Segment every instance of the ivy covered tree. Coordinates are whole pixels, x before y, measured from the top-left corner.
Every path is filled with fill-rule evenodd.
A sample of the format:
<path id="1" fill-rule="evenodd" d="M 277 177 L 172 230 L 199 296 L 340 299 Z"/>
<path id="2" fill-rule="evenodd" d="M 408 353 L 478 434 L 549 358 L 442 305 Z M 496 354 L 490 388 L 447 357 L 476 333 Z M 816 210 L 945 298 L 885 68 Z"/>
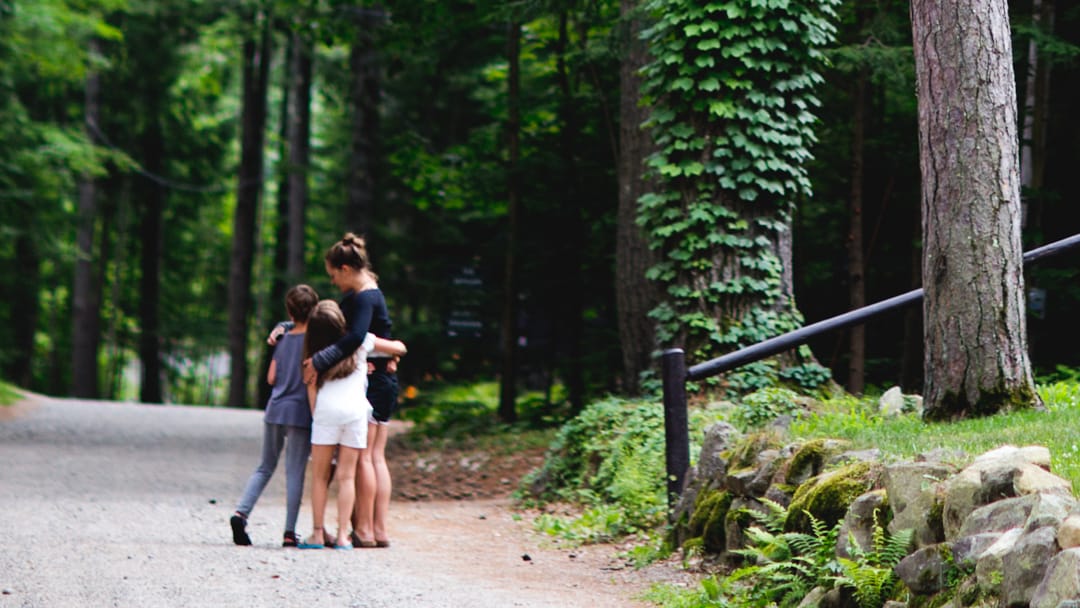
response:
<path id="1" fill-rule="evenodd" d="M 793 299 L 791 217 L 797 201 L 811 195 L 806 166 L 814 139 L 815 88 L 821 83 L 822 48 L 833 40 L 836 0 L 790 0 L 720 1 L 705 5 L 689 0 L 652 0 L 646 3 L 654 23 L 645 33 L 653 60 L 645 68 L 644 95 L 653 109 L 649 122 L 657 150 L 648 162 L 655 176 L 655 189 L 640 198 L 639 219 L 660 259 L 648 275 L 665 287 L 664 301 L 650 313 L 657 320 L 657 339 L 663 345 L 683 345 L 692 361 L 701 361 L 797 328 L 803 321 Z M 804 385 L 815 386 L 828 379 L 827 371 L 812 361 L 807 348 L 778 371 L 773 363 L 752 364 L 728 379 L 730 389 L 752 388 L 775 380 L 777 372 Z"/>

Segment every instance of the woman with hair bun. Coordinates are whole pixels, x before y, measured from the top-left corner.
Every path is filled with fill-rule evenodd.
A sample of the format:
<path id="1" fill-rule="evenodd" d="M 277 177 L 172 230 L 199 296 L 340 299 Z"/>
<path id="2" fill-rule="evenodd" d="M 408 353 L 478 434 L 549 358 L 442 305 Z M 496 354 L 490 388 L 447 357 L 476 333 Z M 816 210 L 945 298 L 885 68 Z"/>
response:
<path id="1" fill-rule="evenodd" d="M 388 547 L 390 543 L 387 533 L 386 518 L 391 496 L 392 482 L 385 455 L 389 421 L 397 406 L 398 386 L 396 374 L 397 357 L 373 354 L 368 357 L 368 379 L 367 398 L 372 407 L 368 430 L 368 446 L 361 452 L 356 475 L 356 501 L 352 519 L 353 529 L 351 540 L 355 547 Z M 347 333 L 335 343 L 317 352 L 304 361 L 305 379 L 311 379 L 353 354 L 360 347 L 368 333 L 387 340 L 391 339 L 391 321 L 385 299 L 378 285 L 378 276 L 373 272 L 363 237 L 348 233 L 329 248 L 325 256 L 325 267 L 332 283 L 343 292 L 339 305 L 346 319 Z"/>

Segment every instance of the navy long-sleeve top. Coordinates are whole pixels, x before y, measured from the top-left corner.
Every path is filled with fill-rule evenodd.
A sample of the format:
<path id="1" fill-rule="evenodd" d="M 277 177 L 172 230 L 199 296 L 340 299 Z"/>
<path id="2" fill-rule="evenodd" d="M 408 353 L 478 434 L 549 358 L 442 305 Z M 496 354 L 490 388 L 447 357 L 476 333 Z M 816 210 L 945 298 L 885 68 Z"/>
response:
<path id="1" fill-rule="evenodd" d="M 372 333 L 381 338 L 390 339 L 392 325 L 384 296 L 380 289 L 368 289 L 360 291 L 349 291 L 345 293 L 339 303 L 346 321 L 346 334 L 335 343 L 321 350 L 313 355 L 312 362 L 317 371 L 324 372 L 340 361 L 353 354 L 360 347 L 367 333 Z"/>

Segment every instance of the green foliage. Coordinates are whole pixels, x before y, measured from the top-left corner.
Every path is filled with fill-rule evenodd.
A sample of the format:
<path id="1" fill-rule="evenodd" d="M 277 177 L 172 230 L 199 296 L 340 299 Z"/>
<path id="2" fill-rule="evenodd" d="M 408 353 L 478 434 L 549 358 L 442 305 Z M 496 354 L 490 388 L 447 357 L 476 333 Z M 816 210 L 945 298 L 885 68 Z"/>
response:
<path id="1" fill-rule="evenodd" d="M 838 585 L 852 588 L 860 608 L 880 608 L 886 601 L 899 598 L 906 594 L 906 588 L 894 571 L 894 567 L 911 551 L 914 530 L 909 529 L 900 531 L 893 535 L 888 534 L 878 518 L 879 512 L 875 509 L 873 517 L 872 546 L 864 549 L 852 538 L 848 545 L 851 558 L 838 558 L 843 574 L 836 581 Z"/>
<path id="2" fill-rule="evenodd" d="M 813 91 L 823 80 L 815 70 L 823 64 L 822 46 L 832 40 L 835 0 L 811 2 L 715 2 L 705 5 L 688 0 L 653 0 L 643 3 L 652 20 L 645 33 L 653 60 L 644 70 L 644 101 L 654 109 L 648 123 L 658 150 L 649 160 L 658 188 L 640 198 L 638 222 L 645 228 L 651 247 L 660 252 L 660 260 L 648 275 L 663 285 L 667 300 L 653 311 L 661 343 L 681 342 L 694 360 L 704 360 L 797 328 L 803 321 L 783 285 L 783 265 L 778 242 L 786 237 L 795 201 L 811 193 L 805 165 L 815 139 L 813 110 L 819 105 Z M 732 389 L 766 387 L 768 374 L 733 379 Z M 793 372 L 789 379 L 820 384 L 819 373 Z"/>
<path id="3" fill-rule="evenodd" d="M 633 401 L 609 397 L 588 405 L 580 414 L 563 424 L 549 447 L 544 464 L 524 479 L 517 494 L 519 499 L 539 503 L 565 501 L 583 506 L 582 514 L 567 521 L 554 516 L 543 516 L 537 527 L 547 532 L 575 542 L 588 542 L 618 538 L 633 533 L 650 535 L 665 523 L 667 512 L 664 422 L 662 404 L 651 401 Z M 724 408 L 696 408 L 690 412 L 689 426 L 691 437 L 699 437 L 703 429 L 725 416 Z M 691 460 L 696 459 L 700 445 L 691 445 Z"/>
<path id="4" fill-rule="evenodd" d="M 902 598 L 906 590 L 891 569 L 908 553 L 911 546 L 912 530 L 889 535 L 875 514 L 871 548 L 861 548 L 852 538 L 848 558 L 837 558 L 836 551 L 840 522 L 832 526 L 806 512 L 811 524 L 809 533 L 784 532 L 785 521 L 791 516 L 785 507 L 767 499 L 762 499 L 763 510 L 749 509 L 744 512 L 758 524 L 746 529 L 748 547 L 734 552 L 747 562 L 726 577 L 704 579 L 700 588 L 687 592 L 664 586 L 654 587 L 646 597 L 665 607 L 708 608 L 794 608 L 816 587 L 826 590 L 842 587 L 851 587 L 860 608 L 881 608 L 886 600 Z"/>
<path id="5" fill-rule="evenodd" d="M 588 509 L 576 524 L 559 527 L 549 521 L 542 526 L 556 532 L 571 531 L 568 537 L 577 540 L 608 538 L 654 528 L 666 517 L 663 416 L 662 408 L 656 403 L 631 402 L 613 397 L 591 404 L 559 430 L 549 450 L 543 466 L 523 481 L 523 487 L 530 488 L 539 501 L 566 500 L 583 503 Z M 616 515 L 604 505 L 614 505 L 618 510 Z"/>
<path id="6" fill-rule="evenodd" d="M 783 527 L 788 515 L 785 507 L 763 498 L 767 511 L 763 513 L 751 510 L 749 514 L 762 525 L 749 527 L 745 532 L 751 545 L 735 552 L 750 562 L 731 574 L 732 581 L 739 583 L 737 594 L 732 598 L 737 606 L 762 607 L 773 605 L 783 608 L 795 607 L 814 587 L 831 588 L 840 568 L 835 553 L 839 524 L 830 527 L 807 512 L 813 533 L 784 532 Z"/>
<path id="7" fill-rule="evenodd" d="M 459 447 L 483 447 L 487 449 L 511 451 L 548 445 L 553 437 L 550 429 L 532 427 L 526 417 L 513 426 L 500 423 L 497 416 L 498 385 L 495 381 L 459 384 L 435 384 L 418 390 L 416 396 L 408 401 L 408 405 L 400 410 L 400 417 L 414 424 L 409 434 L 410 440 L 442 445 L 453 445 Z M 529 411 L 533 407 L 539 408 L 542 400 L 537 393 L 519 394 L 518 411 Z"/>
<path id="8" fill-rule="evenodd" d="M 1080 413 L 1080 382 L 1061 382 L 1047 385 L 1038 385 L 1037 390 L 1048 411 L 1043 412 L 1026 410 L 999 414 L 987 417 L 962 420 L 947 424 L 928 424 L 913 416 L 882 417 L 878 416 L 876 398 L 857 399 L 849 396 L 821 402 L 812 414 L 795 421 L 789 428 L 793 438 L 842 438 L 851 441 L 851 449 L 877 448 L 894 458 L 907 459 L 942 446 L 961 450 L 971 457 L 1004 444 L 1046 446 L 1051 452 L 1053 473 L 1071 481 L 1074 487 L 1080 487 L 1080 431 L 1072 422 Z"/>
<path id="9" fill-rule="evenodd" d="M 733 416 L 733 423 L 745 430 L 759 428 L 781 416 L 790 416 L 795 419 L 805 412 L 805 399 L 801 398 L 799 394 L 789 389 L 775 387 L 761 389 L 750 394 L 738 401 Z"/>
<path id="10" fill-rule="evenodd" d="M 0 381 L 0 406 L 9 406 L 19 400 L 20 396 L 20 392 L 13 385 Z"/>

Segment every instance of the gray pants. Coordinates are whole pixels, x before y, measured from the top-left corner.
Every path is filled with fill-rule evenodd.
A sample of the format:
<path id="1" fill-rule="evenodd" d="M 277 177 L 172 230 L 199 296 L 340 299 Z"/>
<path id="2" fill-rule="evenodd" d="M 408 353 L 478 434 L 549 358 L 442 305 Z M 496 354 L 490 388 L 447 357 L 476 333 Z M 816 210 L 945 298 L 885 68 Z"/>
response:
<path id="1" fill-rule="evenodd" d="M 287 511 L 285 531 L 294 531 L 303 494 L 304 479 L 311 448 L 310 436 L 311 432 L 309 427 L 303 427 L 264 423 L 264 437 L 261 462 L 249 478 L 235 511 L 248 516 L 274 472 L 284 444 L 286 455 L 285 467 L 287 499 Z"/>

